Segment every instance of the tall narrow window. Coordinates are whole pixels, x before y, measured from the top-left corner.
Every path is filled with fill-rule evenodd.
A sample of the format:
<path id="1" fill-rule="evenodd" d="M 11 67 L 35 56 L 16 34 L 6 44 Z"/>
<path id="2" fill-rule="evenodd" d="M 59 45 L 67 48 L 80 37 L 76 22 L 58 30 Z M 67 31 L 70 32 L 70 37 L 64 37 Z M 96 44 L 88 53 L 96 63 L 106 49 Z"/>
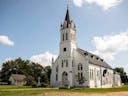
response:
<path id="1" fill-rule="evenodd" d="M 66 33 L 66 40 L 68 40 L 68 33 Z"/>
<path id="2" fill-rule="evenodd" d="M 81 63 L 79 64 L 78 65 L 78 70 L 81 70 L 82 72 L 83 68 Z"/>
<path id="3" fill-rule="evenodd" d="M 91 68 L 89 74 L 90 72 L 90 79 L 92 79 L 91 76 L 92 78 L 91 74 L 92 76 L 91 70 Z"/>
<path id="4" fill-rule="evenodd" d="M 78 73 L 78 80 L 80 77 L 80 73 Z"/>
<path id="5" fill-rule="evenodd" d="M 74 67 L 73 60 L 72 61 L 72 67 Z"/>
<path id="6" fill-rule="evenodd" d="M 83 73 L 81 73 L 81 79 L 83 77 Z"/>
<path id="7" fill-rule="evenodd" d="M 56 74 L 56 81 L 58 81 L 58 74 Z"/>
<path id="8" fill-rule="evenodd" d="M 81 64 L 81 66 L 81 71 L 83 68 Z"/>
<path id="9" fill-rule="evenodd" d="M 62 69 L 63 67 L 63 59 L 62 61 Z"/>
<path id="10" fill-rule="evenodd" d="M 90 75 L 91 73 L 90 77 L 92 80 L 92 69 L 90 69 Z"/>
<path id="11" fill-rule="evenodd" d="M 56 68 L 56 72 L 58 72 L 58 65 Z"/>
<path id="12" fill-rule="evenodd" d="M 66 67 L 68 67 L 68 60 L 66 60 Z"/>
<path id="13" fill-rule="evenodd" d="M 64 33 L 63 35 L 63 42 L 64 40 Z"/>
<path id="14" fill-rule="evenodd" d="M 94 72 L 92 68 L 92 79 L 94 79 Z"/>

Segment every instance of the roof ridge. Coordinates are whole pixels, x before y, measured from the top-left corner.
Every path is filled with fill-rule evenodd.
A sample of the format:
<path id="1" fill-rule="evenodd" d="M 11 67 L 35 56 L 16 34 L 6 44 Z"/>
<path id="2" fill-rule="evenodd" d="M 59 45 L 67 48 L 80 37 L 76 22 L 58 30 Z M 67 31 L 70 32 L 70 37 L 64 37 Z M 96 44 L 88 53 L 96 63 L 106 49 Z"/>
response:
<path id="1" fill-rule="evenodd" d="M 99 66 L 103 66 L 103 67 L 112 69 L 112 67 L 104 61 L 100 61 L 92 58 L 89 58 L 89 61 L 93 63 L 92 64 L 98 65 Z M 84 50 L 80 48 L 77 48 L 78 52 L 83 56 L 85 57 L 84 53 L 88 52 L 90 55 L 93 55 L 101 59 L 101 60 L 103 59 L 98 56 L 90 52 Z"/>

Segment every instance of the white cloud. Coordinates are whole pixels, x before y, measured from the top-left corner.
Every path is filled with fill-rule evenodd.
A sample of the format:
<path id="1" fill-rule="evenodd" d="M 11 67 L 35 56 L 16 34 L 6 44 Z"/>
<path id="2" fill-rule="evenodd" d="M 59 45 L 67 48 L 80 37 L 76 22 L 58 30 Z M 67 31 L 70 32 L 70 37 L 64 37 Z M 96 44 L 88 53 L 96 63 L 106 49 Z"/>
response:
<path id="1" fill-rule="evenodd" d="M 2 62 L 5 62 L 13 60 L 12 58 L 7 58 Z"/>
<path id="2" fill-rule="evenodd" d="M 10 40 L 8 36 L 2 35 L 0 35 L 0 43 L 10 46 L 13 46 L 14 44 L 14 42 Z"/>
<path id="3" fill-rule="evenodd" d="M 81 7 L 84 2 L 84 0 L 73 0 L 74 4 L 79 7 Z"/>
<path id="4" fill-rule="evenodd" d="M 110 35 L 101 37 L 97 37 L 97 36 L 93 38 L 93 44 L 95 45 L 96 49 L 97 50 L 92 53 L 94 53 L 101 56 L 106 59 L 111 60 L 113 60 L 115 55 L 119 53 L 120 52 L 128 51 L 128 32 L 121 32 L 121 33 L 113 35 Z"/>
<path id="5" fill-rule="evenodd" d="M 101 7 L 105 10 L 107 10 L 118 5 L 119 5 L 119 3 L 123 0 L 73 0 L 73 2 L 76 6 L 80 7 L 85 3 L 91 4 L 95 4 Z"/>
<path id="6" fill-rule="evenodd" d="M 38 63 L 42 65 L 42 66 L 46 66 L 51 65 L 52 58 L 56 59 L 57 57 L 58 56 L 51 53 L 47 52 L 44 53 L 36 55 L 34 55 L 29 59 L 33 62 Z"/>

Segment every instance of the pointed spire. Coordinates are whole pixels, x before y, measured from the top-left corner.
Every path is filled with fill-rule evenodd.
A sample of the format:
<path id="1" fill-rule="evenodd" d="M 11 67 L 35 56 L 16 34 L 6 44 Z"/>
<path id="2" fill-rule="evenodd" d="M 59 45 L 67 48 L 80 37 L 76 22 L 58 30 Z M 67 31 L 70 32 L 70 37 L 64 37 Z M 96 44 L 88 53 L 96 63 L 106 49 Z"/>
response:
<path id="1" fill-rule="evenodd" d="M 70 24 L 71 23 L 71 19 L 70 18 L 68 5 L 67 6 L 67 10 L 66 14 L 65 21 L 67 21 L 67 24 Z"/>
<path id="2" fill-rule="evenodd" d="M 76 28 L 74 23 L 73 22 L 70 17 L 69 8 L 69 4 L 67 4 L 67 7 L 65 19 L 63 23 L 62 25 L 61 23 L 61 29 L 70 28 L 74 29 L 75 31 L 75 27 Z"/>

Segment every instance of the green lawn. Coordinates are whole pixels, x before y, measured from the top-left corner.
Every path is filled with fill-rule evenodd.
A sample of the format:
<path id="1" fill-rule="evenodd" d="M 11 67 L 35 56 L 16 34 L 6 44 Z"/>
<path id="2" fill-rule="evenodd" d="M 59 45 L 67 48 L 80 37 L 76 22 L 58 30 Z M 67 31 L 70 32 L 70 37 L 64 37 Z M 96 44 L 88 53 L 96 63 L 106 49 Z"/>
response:
<path id="1" fill-rule="evenodd" d="M 60 91 L 58 88 L 34 88 L 28 87 L 22 86 L 24 87 L 10 86 L 0 85 L 0 96 L 35 96 L 37 94 L 43 94 L 51 92 L 80 92 L 93 93 L 97 93 L 112 92 L 127 91 L 128 91 L 128 85 L 122 86 L 124 87 L 112 88 L 97 88 L 99 89 L 93 88 L 78 88 L 67 90 L 66 89 L 64 90 L 61 89 Z M 44 96 L 46 95 L 42 95 L 40 96 Z"/>

